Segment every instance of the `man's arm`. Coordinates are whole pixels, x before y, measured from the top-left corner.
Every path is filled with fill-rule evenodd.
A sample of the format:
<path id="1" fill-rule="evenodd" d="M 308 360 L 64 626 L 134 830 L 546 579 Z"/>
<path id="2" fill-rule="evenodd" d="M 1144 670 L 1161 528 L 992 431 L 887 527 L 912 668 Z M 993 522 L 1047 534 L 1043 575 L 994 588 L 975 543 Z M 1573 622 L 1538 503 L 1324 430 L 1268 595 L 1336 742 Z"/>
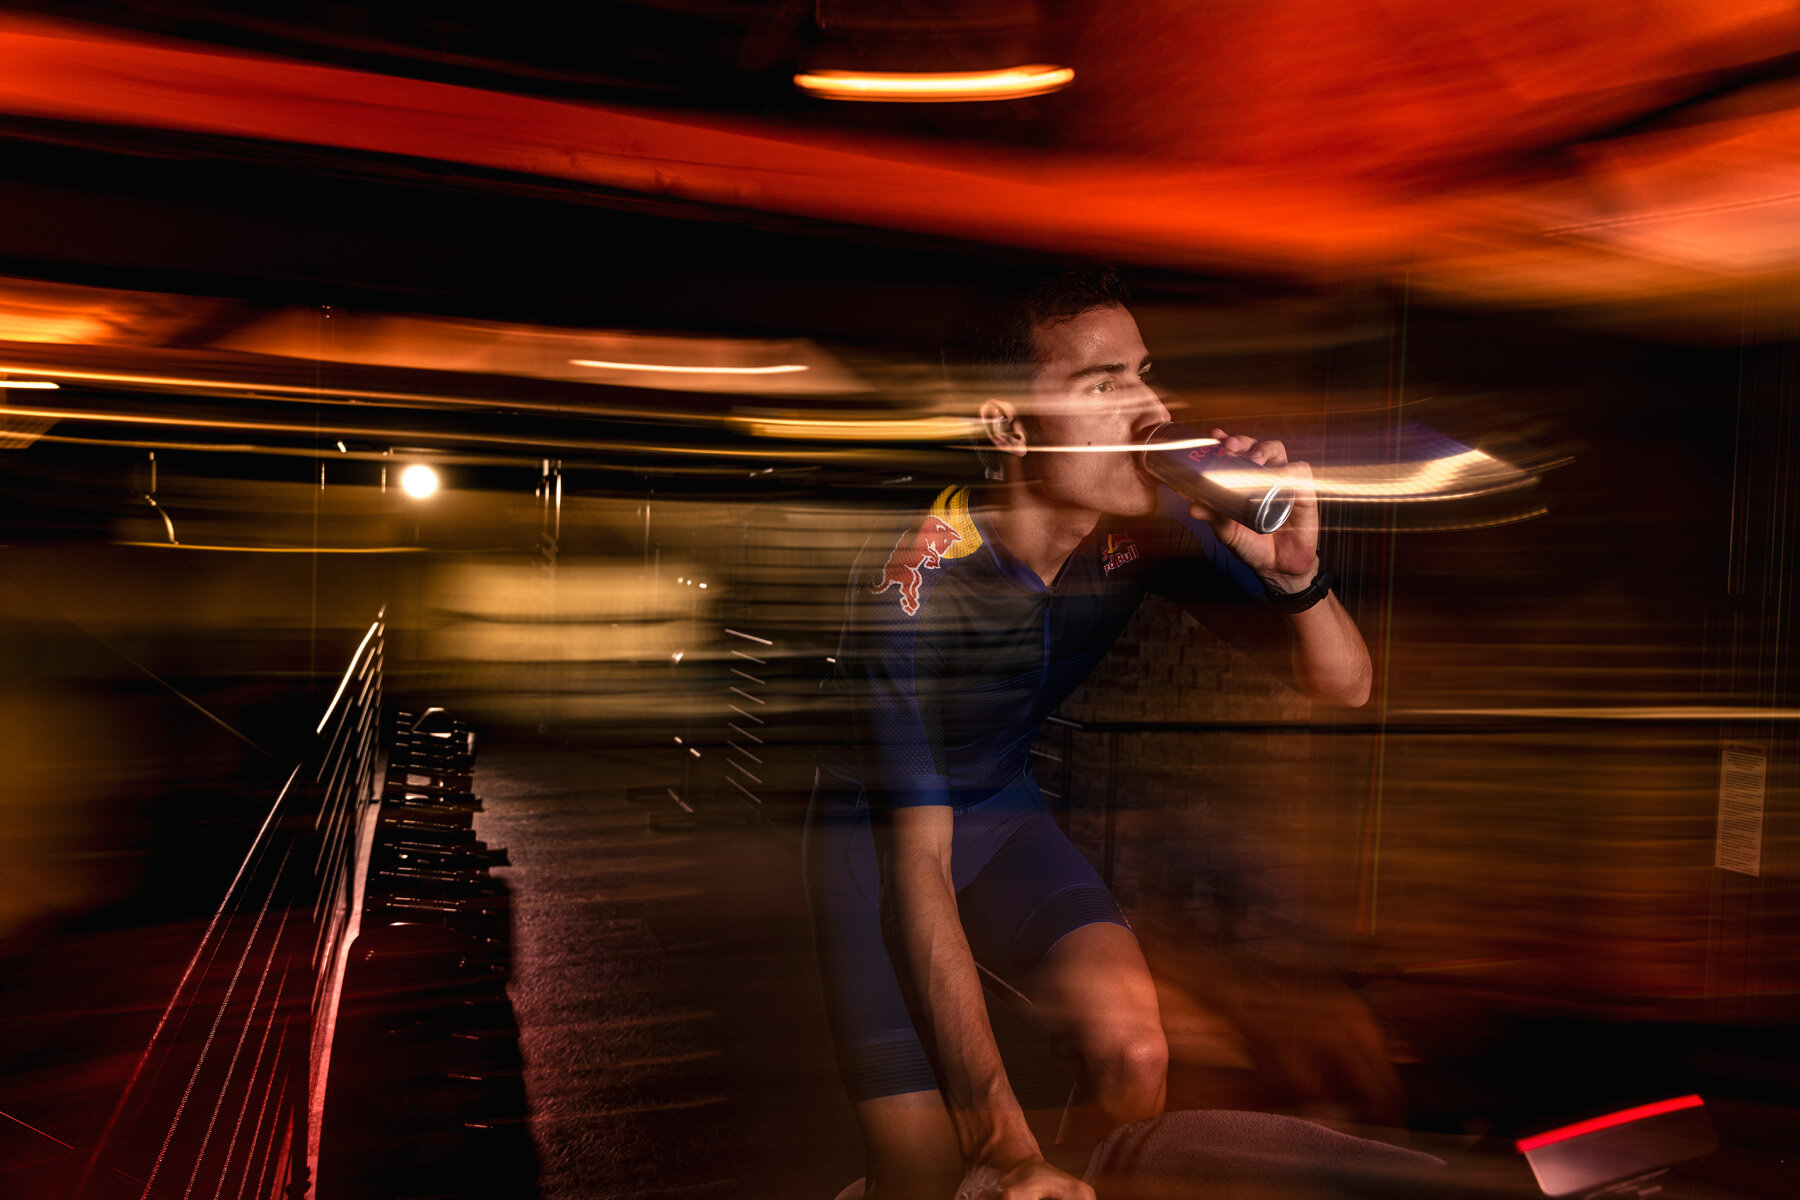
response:
<path id="1" fill-rule="evenodd" d="M 1260 441 L 1214 429 L 1224 448 L 1289 477 L 1298 487 L 1294 508 L 1287 522 L 1273 534 L 1259 534 L 1196 503 L 1189 515 L 1210 522 L 1219 541 L 1255 573 L 1267 589 L 1286 593 L 1302 592 L 1312 584 L 1320 568 L 1317 549 L 1320 526 L 1317 499 L 1311 487 L 1311 472 L 1308 464 L 1289 461 L 1284 445 L 1277 441 Z M 1303 612 L 1285 615 L 1291 637 L 1290 662 L 1295 679 L 1304 693 L 1315 700 L 1347 707 L 1359 707 L 1370 698 L 1373 675 L 1371 660 L 1361 634 L 1336 596 L 1330 594 Z"/>
<path id="2" fill-rule="evenodd" d="M 921 1039 L 932 1058 L 964 1162 L 974 1169 L 986 1168 L 993 1182 L 979 1194 L 1015 1200 L 1093 1200 L 1088 1186 L 1046 1164 L 1011 1089 L 989 1023 L 979 977 L 958 914 L 951 871 L 952 810 L 943 804 L 895 809 L 874 823 L 880 879 L 879 902 L 884 940 Z"/>
<path id="3" fill-rule="evenodd" d="M 1292 638 L 1290 660 L 1293 674 L 1302 691 L 1312 699 L 1355 709 L 1368 702 L 1372 686 L 1372 664 L 1366 645 L 1352 619 L 1334 594 L 1330 594 L 1303 612 L 1286 616 Z M 1311 585 L 1309 579 L 1294 591 Z"/>

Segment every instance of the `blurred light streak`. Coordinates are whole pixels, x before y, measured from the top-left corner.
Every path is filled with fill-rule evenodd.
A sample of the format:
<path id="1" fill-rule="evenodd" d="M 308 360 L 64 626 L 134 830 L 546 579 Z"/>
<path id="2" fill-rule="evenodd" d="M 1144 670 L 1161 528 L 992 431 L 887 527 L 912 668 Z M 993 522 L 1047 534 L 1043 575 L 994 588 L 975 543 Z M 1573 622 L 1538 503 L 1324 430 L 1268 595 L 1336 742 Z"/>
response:
<path id="1" fill-rule="evenodd" d="M 794 83 L 802 91 L 817 98 L 844 101 L 904 102 L 951 102 L 1006 100 L 1049 94 L 1068 86 L 1075 76 L 1071 68 L 1046 64 L 1029 64 L 986 71 L 946 72 L 863 72 L 847 70 L 822 70 L 795 74 Z"/>
<path id="2" fill-rule="evenodd" d="M 49 1141 L 70 1151 L 75 1151 L 76 1147 L 17 1117 L 10 1113 L 0 1111 L 0 1116 Z"/>
<path id="3" fill-rule="evenodd" d="M 132 547 L 239 553 L 360 555 L 424 553 L 427 548 L 418 546 L 339 547 L 327 546 L 270 546 L 173 544 L 165 542 L 122 541 L 109 544 Z"/>
<path id="4" fill-rule="evenodd" d="M 1120 444 L 1094 444 L 1074 445 L 1036 444 L 1029 446 L 1029 453 L 1137 453 L 1145 449 L 1143 441 Z M 1159 450 L 1192 449 L 1218 445 L 1218 439 L 1207 437 L 1197 437 L 1156 443 Z"/>
<path id="5" fill-rule="evenodd" d="M 0 389 L 18 389 L 57 390 L 60 385 L 52 381 L 42 380 L 13 381 L 0 378 Z"/>
<path id="6" fill-rule="evenodd" d="M 1496 528 L 1548 515 L 1548 508 L 1538 507 L 1530 510 L 1485 518 L 1477 520 L 1445 522 L 1424 522 L 1410 519 L 1402 526 L 1395 529 L 1396 533 L 1433 532 L 1452 532 Z M 1328 517 L 1323 523 L 1325 528 L 1360 528 L 1360 526 L 1347 526 L 1332 522 Z"/>
<path id="7" fill-rule="evenodd" d="M 1335 467 L 1315 476 L 1312 485 L 1319 496 L 1341 502 L 1411 502 L 1462 499 L 1526 487 L 1537 481 L 1537 476 L 1504 463 L 1477 449 L 1418 463 Z"/>
<path id="8" fill-rule="evenodd" d="M 1672 0 L 1661 20 L 1642 21 L 1601 6 L 1564 6 L 1556 21 L 1420 6 L 1403 22 L 1382 6 L 1348 6 L 1302 17 L 1294 5 L 1156 6 L 1139 15 L 1166 45 L 1193 45 L 1193 55 L 1145 54 L 1131 21 L 1097 31 L 1085 113 L 1095 129 L 1124 137 L 1107 156 L 1053 150 L 1012 159 L 975 148 L 690 116 L 682 120 L 323 66 L 15 15 L 0 20 L 0 111 L 37 119 L 152 128 L 465 164 L 682 200 L 1187 267 L 1273 266 L 1310 272 L 1405 271 L 1425 291 L 1526 301 L 1573 297 L 1639 305 L 1678 296 L 1717 324 L 1722 281 L 1778 282 L 1800 268 L 1800 242 L 1786 200 L 1794 181 L 1732 168 L 1741 130 L 1716 117 L 1637 136 L 1633 123 L 1696 99 L 1696 86 L 1727 85 L 1800 45 L 1792 6 L 1732 6 Z M 1579 229 L 1629 210 L 1664 213 L 1672 201 L 1706 220 L 1656 237 L 1678 256 L 1616 241 L 1546 237 L 1544 229 Z M 1787 129 L 1746 160 L 1783 165 L 1796 157 Z M 1503 171 L 1575 145 L 1551 170 Z M 1767 209 L 1752 231 L 1725 205 Z M 1725 195 L 1692 181 L 1711 177 Z M 1614 161 L 1623 147 L 1639 162 Z"/>
<path id="9" fill-rule="evenodd" d="M 1743 722 L 1800 720 L 1800 709 L 1717 706 L 1627 706 L 1397 709 L 1387 715 L 1396 718 L 1443 716 L 1572 720 L 1674 722 L 1694 721 L 1705 722 L 1720 721 Z"/>
<path id="10" fill-rule="evenodd" d="M 364 451 L 347 451 L 340 455 L 332 455 L 312 447 L 284 447 L 240 443 L 213 443 L 150 439 L 85 437 L 62 434 L 45 434 L 41 438 L 44 442 L 89 446 L 108 446 L 140 449 L 307 458 L 331 458 L 334 462 L 352 461 L 391 463 L 392 457 L 384 452 Z M 538 455 L 444 454 L 438 460 L 447 464 L 483 466 L 530 466 L 542 460 Z M 0 426 L 3 426 L 6 409 L 0 409 Z M 0 432 L 0 447 L 4 446 L 4 434 Z M 46 428 L 55 423 L 45 419 Z"/>
<path id="11" fill-rule="evenodd" d="M 910 440 L 952 443 L 967 437 L 980 424 L 975 419 L 954 417 L 844 418 L 735 414 L 726 418 L 726 424 L 757 437 L 794 438 L 824 440 L 901 441 Z"/>
<path id="12" fill-rule="evenodd" d="M 319 314 L 310 309 L 286 309 L 236 330 L 212 343 L 211 349 L 312 362 L 317 360 L 438 372 L 515 377 L 643 388 L 789 394 L 836 394 L 866 392 L 869 387 L 827 351 L 806 338 L 743 338 L 700 333 L 648 333 L 620 330 L 567 328 L 412 314 L 333 313 L 328 336 L 321 337 Z"/>
<path id="13" fill-rule="evenodd" d="M 272 399 L 294 399 L 306 402 L 357 405 L 373 402 L 412 405 L 424 408 L 466 408 L 487 411 L 502 402 L 490 397 L 469 397 L 444 394 L 319 387 L 238 379 L 218 379 L 133 372 L 83 370 L 33 365 L 30 373 L 53 376 L 66 381 L 144 389 L 226 393 Z M 559 404 L 507 398 L 503 403 L 510 409 L 548 414 L 658 419 L 664 421 L 706 419 L 704 415 L 689 415 L 663 407 L 587 404 Z M 27 369 L 0 363 L 0 373 Z"/>
<path id="14" fill-rule="evenodd" d="M 593 368 L 632 371 L 687 374 L 743 375 L 765 375 L 804 372 L 811 368 L 803 364 L 784 364 L 754 367 L 690 366 L 663 364 L 633 363 L 583 359 L 570 359 L 572 365 Z"/>
<path id="15" fill-rule="evenodd" d="M 1518 1141 L 1514 1144 L 1520 1152 L 1526 1152 L 1587 1134 L 1667 1113 L 1702 1106 L 1703 1100 L 1697 1093 L 1633 1107 L 1554 1129 Z"/>
<path id="16" fill-rule="evenodd" d="M 1404 206 L 1354 181 L 1270 177 L 1267 172 L 1132 163 L 1117 156 L 1035 155 L 1015 164 L 983 150 L 934 147 L 887 138 L 744 124 L 742 118 L 656 118 L 626 107 L 563 102 L 299 62 L 10 15 L 0 21 L 0 112 L 124 127 L 147 127 L 457 163 L 697 202 L 1101 255 L 1155 256 L 1165 264 L 1331 261 L 1338 269 L 1414 251 L 1458 216 L 1433 206 Z"/>
<path id="17" fill-rule="evenodd" d="M 363 653 L 382 626 L 386 606 L 370 626 L 351 660 L 351 664 L 342 677 L 333 698 L 326 707 L 325 711 L 315 730 L 316 734 L 321 733 L 329 723 L 333 712 L 357 672 Z"/>
<path id="18" fill-rule="evenodd" d="M 305 436 L 346 436 L 368 440 L 465 443 L 540 448 L 548 447 L 567 452 L 623 453 L 728 459 L 789 457 L 789 451 L 740 446 L 697 446 L 679 443 L 565 438 L 541 438 L 435 429 L 412 429 L 381 427 L 330 426 L 150 414 L 47 409 L 6 408 L 0 414 L 59 421 L 67 420 L 182 428 L 232 430 Z M 853 448 L 839 451 L 808 451 L 815 457 L 854 461 L 861 453 Z M 883 456 L 884 463 L 892 459 L 892 453 Z"/>

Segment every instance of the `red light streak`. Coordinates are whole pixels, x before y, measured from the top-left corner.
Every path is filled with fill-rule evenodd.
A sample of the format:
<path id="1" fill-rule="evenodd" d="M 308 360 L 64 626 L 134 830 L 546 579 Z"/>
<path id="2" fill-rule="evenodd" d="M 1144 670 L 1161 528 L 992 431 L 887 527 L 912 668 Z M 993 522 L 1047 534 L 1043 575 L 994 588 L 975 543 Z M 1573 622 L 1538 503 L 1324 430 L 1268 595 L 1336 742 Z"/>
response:
<path id="1" fill-rule="evenodd" d="M 1592 1133 L 1675 1111 L 1703 1106 L 1702 1098 L 1697 1093 L 1635 1107 L 1557 1128 L 1516 1142 L 1517 1149 L 1523 1153 Z"/>

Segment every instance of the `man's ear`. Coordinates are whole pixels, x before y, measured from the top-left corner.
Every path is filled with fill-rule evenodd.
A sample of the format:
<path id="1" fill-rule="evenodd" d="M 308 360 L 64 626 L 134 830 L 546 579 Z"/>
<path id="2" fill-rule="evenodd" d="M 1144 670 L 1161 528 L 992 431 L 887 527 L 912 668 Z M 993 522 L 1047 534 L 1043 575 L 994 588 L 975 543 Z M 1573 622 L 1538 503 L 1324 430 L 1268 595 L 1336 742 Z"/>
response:
<path id="1" fill-rule="evenodd" d="M 1027 451 L 1027 440 L 1023 422 L 1019 420 L 1013 403 L 997 398 L 989 398 L 982 403 L 978 411 L 988 437 L 998 450 L 1016 457 L 1024 457 Z"/>

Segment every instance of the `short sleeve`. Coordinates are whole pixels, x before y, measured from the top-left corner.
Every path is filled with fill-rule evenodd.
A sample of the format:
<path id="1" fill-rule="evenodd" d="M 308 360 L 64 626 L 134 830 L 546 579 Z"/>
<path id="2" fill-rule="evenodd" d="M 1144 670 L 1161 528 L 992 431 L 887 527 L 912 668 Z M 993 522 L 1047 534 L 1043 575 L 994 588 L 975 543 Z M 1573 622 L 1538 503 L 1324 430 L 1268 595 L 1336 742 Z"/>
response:
<path id="1" fill-rule="evenodd" d="M 844 629 L 831 689 L 832 699 L 851 708 L 848 722 L 860 784 L 872 806 L 888 808 L 951 803 L 938 693 L 944 666 L 929 634 L 929 597 L 938 572 L 926 572 L 913 593 L 893 584 L 883 569 L 894 549 L 894 530 L 875 533 L 865 546 L 847 586 Z"/>

